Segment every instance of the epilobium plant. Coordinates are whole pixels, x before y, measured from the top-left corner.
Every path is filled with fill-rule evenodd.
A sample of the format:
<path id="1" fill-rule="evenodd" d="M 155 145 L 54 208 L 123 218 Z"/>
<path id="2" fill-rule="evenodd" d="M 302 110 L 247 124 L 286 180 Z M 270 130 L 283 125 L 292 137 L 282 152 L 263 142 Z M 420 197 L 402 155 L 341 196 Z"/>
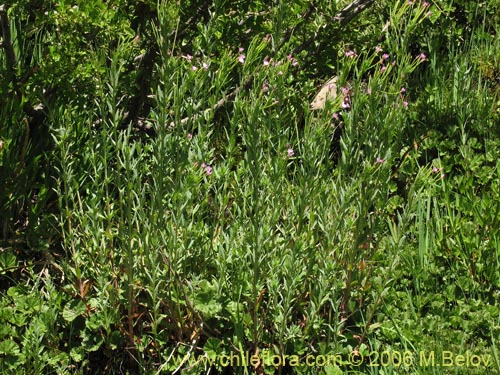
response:
<path id="1" fill-rule="evenodd" d="M 2 42 L 0 114 L 0 174 L 5 191 L 0 198 L 3 215 L 0 260 L 0 371 L 7 373 L 123 373 L 227 373 L 398 373 L 441 374 L 462 369 L 421 366 L 414 357 L 422 353 L 492 353 L 491 361 L 482 363 L 477 373 L 498 369 L 498 228 L 498 84 L 496 74 L 500 46 L 493 29 L 494 2 L 434 1 L 356 2 L 368 7 L 347 21 L 339 22 L 340 2 L 277 1 L 271 8 L 264 2 L 143 2 L 133 9 L 122 1 L 112 3 L 95 0 L 68 5 L 58 2 L 33 10 L 23 0 L 8 10 L 1 8 Z M 305 360 L 340 357 L 337 362 L 310 367 Z M 260 360 L 245 366 L 235 360 L 254 356 Z M 385 367 L 381 353 L 394 353 Z"/>

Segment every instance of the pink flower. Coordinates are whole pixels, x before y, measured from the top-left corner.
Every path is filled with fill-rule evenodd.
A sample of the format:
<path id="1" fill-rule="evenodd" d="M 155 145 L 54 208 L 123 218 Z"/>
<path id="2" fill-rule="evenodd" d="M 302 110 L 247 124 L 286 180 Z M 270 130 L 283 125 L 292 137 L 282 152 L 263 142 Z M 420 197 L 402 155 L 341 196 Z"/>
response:
<path id="1" fill-rule="evenodd" d="M 404 108 L 408 108 L 408 103 L 406 100 L 402 102 L 402 104 Z"/>
<path id="2" fill-rule="evenodd" d="M 349 88 L 345 87 L 342 87 L 341 90 L 343 97 L 343 101 L 341 105 L 342 108 L 345 109 L 349 109 L 350 107 L 350 105 Z"/>
<path id="3" fill-rule="evenodd" d="M 280 75 L 280 76 L 284 74 L 283 71 L 279 70 L 281 71 L 278 71 L 278 75 Z"/>
<path id="4" fill-rule="evenodd" d="M 425 16 L 428 17 L 432 14 L 432 11 L 428 11 Z"/>
<path id="5" fill-rule="evenodd" d="M 332 116 L 334 120 L 339 120 L 339 116 L 337 112 L 334 112 Z"/>
<path id="6" fill-rule="evenodd" d="M 265 66 L 269 66 L 270 63 L 269 62 L 268 58 L 266 57 L 263 62 L 264 67 Z"/>
<path id="7" fill-rule="evenodd" d="M 243 52 L 244 48 L 240 47 L 239 47 L 238 51 L 239 53 Z"/>
<path id="8" fill-rule="evenodd" d="M 422 3 L 423 7 L 429 7 L 430 5 L 430 3 L 426 1 L 425 1 Z"/>
<path id="9" fill-rule="evenodd" d="M 187 139 L 190 140 L 192 139 L 192 134 L 190 133 L 187 134 Z"/>
<path id="10" fill-rule="evenodd" d="M 406 92 L 406 88 L 404 87 L 402 87 L 400 91 L 401 95 L 402 94 Z"/>
<path id="11" fill-rule="evenodd" d="M 382 55 L 382 59 L 385 60 L 387 60 L 389 58 L 389 54 L 385 53 Z"/>
<path id="12" fill-rule="evenodd" d="M 379 157 L 376 158 L 376 163 L 381 164 L 385 162 L 385 159 L 383 159 Z"/>
<path id="13" fill-rule="evenodd" d="M 378 53 L 382 51 L 382 47 L 381 46 L 377 46 L 375 49 L 375 52 Z"/>
<path id="14" fill-rule="evenodd" d="M 196 71 L 199 69 L 197 67 L 193 65 L 191 69 L 192 71 Z"/>
<path id="15" fill-rule="evenodd" d="M 372 90 L 369 86 L 369 89 L 368 87 L 366 91 L 368 95 L 371 95 L 372 94 Z"/>
<path id="16" fill-rule="evenodd" d="M 262 85 L 262 90 L 264 93 L 268 91 L 268 84 L 266 80 Z"/>
<path id="17" fill-rule="evenodd" d="M 193 57 L 192 55 L 188 54 L 184 57 L 189 61 L 191 61 Z"/>
<path id="18" fill-rule="evenodd" d="M 298 61 L 291 55 L 293 54 L 289 54 L 287 57 L 288 61 L 290 61 L 292 65 L 292 66 L 296 66 L 298 65 Z"/>
<path id="19" fill-rule="evenodd" d="M 345 54 L 346 57 L 353 58 L 357 56 L 357 53 L 354 51 L 348 50 L 350 51 L 346 51 Z"/>
<path id="20" fill-rule="evenodd" d="M 205 172 L 207 176 L 210 176 L 213 172 L 213 168 L 209 165 L 207 165 L 204 161 L 201 165 L 201 168 L 204 169 Z"/>
<path id="21" fill-rule="evenodd" d="M 240 54 L 238 57 L 238 61 L 242 64 L 246 63 L 245 62 L 245 57 L 247 57 L 243 54 Z"/>
<path id="22" fill-rule="evenodd" d="M 294 156 L 295 154 L 294 150 L 292 150 L 294 149 L 289 147 L 287 150 L 287 157 L 290 158 Z"/>
<path id="23" fill-rule="evenodd" d="M 426 61 L 427 57 L 424 53 L 421 53 L 417 58 L 421 61 L 424 62 L 422 61 Z"/>
<path id="24" fill-rule="evenodd" d="M 386 70 L 387 69 L 385 65 L 384 64 L 381 68 L 381 72 L 384 73 Z"/>
<path id="25" fill-rule="evenodd" d="M 205 70 L 209 69 L 208 68 L 208 64 L 205 62 L 202 63 L 202 68 Z"/>

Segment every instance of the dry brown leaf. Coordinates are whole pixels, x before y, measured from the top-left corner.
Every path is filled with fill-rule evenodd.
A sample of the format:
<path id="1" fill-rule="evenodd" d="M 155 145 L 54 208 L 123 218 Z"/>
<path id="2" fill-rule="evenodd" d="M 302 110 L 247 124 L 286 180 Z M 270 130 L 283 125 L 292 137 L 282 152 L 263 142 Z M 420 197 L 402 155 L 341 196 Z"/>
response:
<path id="1" fill-rule="evenodd" d="M 338 78 L 336 75 L 324 84 L 311 103 L 311 109 L 315 110 L 324 109 L 325 105 L 328 100 L 334 100 L 337 96 L 337 84 Z"/>

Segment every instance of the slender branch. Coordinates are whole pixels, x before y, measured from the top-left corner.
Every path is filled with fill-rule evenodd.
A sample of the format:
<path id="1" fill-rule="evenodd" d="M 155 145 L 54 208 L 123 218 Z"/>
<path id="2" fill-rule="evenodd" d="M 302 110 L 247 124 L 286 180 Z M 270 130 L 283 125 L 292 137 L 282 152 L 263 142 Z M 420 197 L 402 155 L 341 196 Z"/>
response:
<path id="1" fill-rule="evenodd" d="M 205 109 L 201 114 L 197 114 L 187 117 L 181 119 L 178 123 L 175 121 L 171 121 L 168 128 L 173 128 L 177 125 L 184 125 L 188 122 L 196 119 L 200 117 L 208 114 L 211 112 L 215 112 L 219 109 L 226 105 L 227 102 L 235 98 L 239 92 L 243 89 L 247 89 L 250 85 L 252 81 L 252 77 L 250 77 L 242 84 L 238 86 L 226 96 L 222 98 L 211 108 Z"/>
<path id="2" fill-rule="evenodd" d="M 367 8 L 375 1 L 373 0 L 355 0 L 350 4 L 340 11 L 333 19 L 341 23 L 341 27 L 345 25 Z"/>
<path id="3" fill-rule="evenodd" d="M 343 9 L 333 17 L 333 20 L 340 24 L 341 27 L 346 26 L 349 22 L 363 11 L 372 4 L 375 0 L 355 0 Z M 321 27 L 320 31 L 316 31 L 312 36 L 303 42 L 293 50 L 293 54 L 297 55 L 311 45 L 318 37 L 321 30 L 323 30 L 332 25 L 326 24 Z"/>

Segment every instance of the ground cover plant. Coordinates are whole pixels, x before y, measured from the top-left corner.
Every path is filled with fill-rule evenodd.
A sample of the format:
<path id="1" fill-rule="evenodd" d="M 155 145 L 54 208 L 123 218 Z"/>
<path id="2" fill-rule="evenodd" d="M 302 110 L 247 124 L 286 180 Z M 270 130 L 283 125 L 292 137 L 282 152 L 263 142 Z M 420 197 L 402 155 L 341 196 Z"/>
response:
<path id="1" fill-rule="evenodd" d="M 50 1 L 22 0 L 0 4 L 1 41 L 0 68 L 0 372 L 7 374 L 467 374 L 500 373 L 500 163 L 500 80 L 499 1 L 430 0 L 426 1 L 197 1 Z M 314 111 L 310 104 L 321 86 L 332 94 Z"/>

